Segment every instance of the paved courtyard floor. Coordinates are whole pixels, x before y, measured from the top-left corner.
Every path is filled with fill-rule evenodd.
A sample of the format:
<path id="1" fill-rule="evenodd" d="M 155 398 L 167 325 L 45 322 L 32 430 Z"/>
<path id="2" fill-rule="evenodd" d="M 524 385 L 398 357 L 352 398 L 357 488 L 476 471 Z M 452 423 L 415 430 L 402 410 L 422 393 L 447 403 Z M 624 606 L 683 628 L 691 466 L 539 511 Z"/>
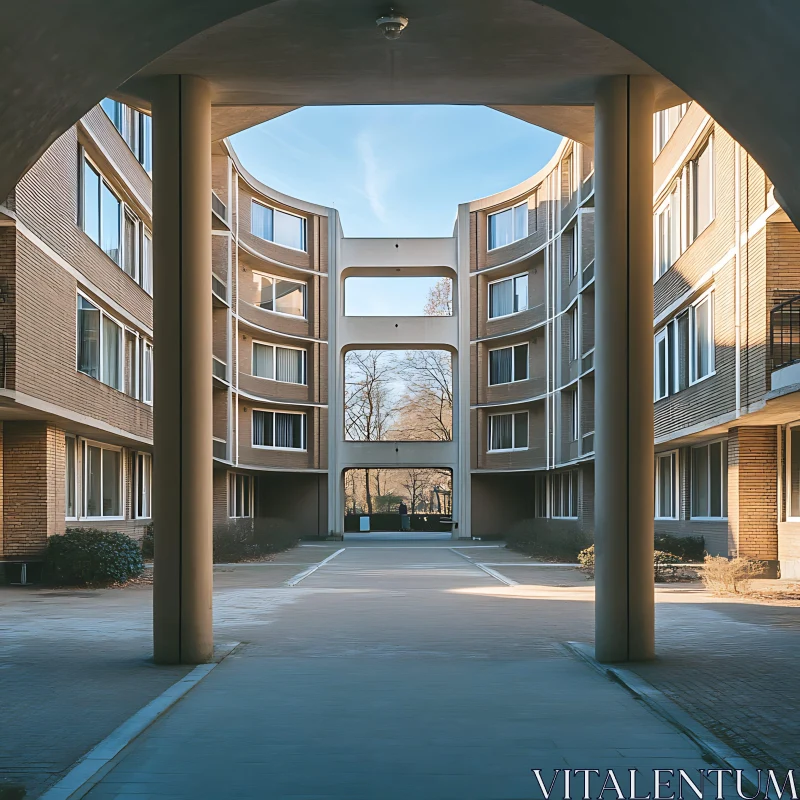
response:
<path id="1" fill-rule="evenodd" d="M 494 800 L 540 797 L 531 768 L 630 769 L 708 767 L 694 745 L 621 688 L 565 650 L 566 641 L 592 642 L 593 585 L 570 568 L 531 565 L 529 560 L 499 547 L 452 548 L 446 543 L 349 543 L 296 548 L 269 564 L 215 567 L 215 623 L 217 640 L 242 642 L 209 676 L 128 747 L 87 797 L 310 798 L 490 798 Z M 113 729 L 189 670 L 154 667 L 150 658 L 150 588 L 85 592 L 0 589 L 0 776 L 36 796 Z M 636 669 L 754 763 L 784 769 L 795 764 L 800 750 L 799 609 L 715 600 L 695 588 L 668 587 L 658 590 L 659 661 Z M 286 584 L 343 547 L 343 551 L 291 587 Z"/>

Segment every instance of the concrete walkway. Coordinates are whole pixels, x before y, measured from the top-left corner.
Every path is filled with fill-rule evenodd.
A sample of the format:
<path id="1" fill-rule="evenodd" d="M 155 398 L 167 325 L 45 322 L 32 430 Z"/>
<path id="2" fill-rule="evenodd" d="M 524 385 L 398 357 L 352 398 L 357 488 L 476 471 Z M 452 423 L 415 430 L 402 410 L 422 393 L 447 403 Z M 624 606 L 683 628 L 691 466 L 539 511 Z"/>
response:
<path id="1" fill-rule="evenodd" d="M 280 567 L 239 569 L 236 579 L 249 580 L 251 589 L 234 586 L 217 591 L 217 609 L 228 639 L 232 632 L 245 644 L 124 752 L 88 798 L 298 798 L 504 800 L 541 796 L 530 769 L 539 767 L 549 776 L 555 768 L 642 770 L 648 776 L 653 768 L 707 768 L 696 747 L 617 686 L 563 650 L 565 639 L 589 639 L 593 612 L 591 586 L 570 585 L 561 597 L 532 601 L 446 545 L 384 544 L 349 546 L 292 588 L 260 588 L 256 573 Z M 483 562 L 525 562 L 504 550 L 459 551 Z"/>

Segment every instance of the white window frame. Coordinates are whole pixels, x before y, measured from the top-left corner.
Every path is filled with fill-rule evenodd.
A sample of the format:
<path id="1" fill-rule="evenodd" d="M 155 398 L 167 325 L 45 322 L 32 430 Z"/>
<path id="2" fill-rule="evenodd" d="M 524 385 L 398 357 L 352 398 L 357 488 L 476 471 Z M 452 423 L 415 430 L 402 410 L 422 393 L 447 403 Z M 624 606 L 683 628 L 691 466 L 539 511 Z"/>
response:
<path id="1" fill-rule="evenodd" d="M 267 407 L 259 407 L 251 409 L 251 446 L 256 449 L 281 451 L 283 452 L 304 453 L 308 453 L 308 416 L 307 412 L 282 409 L 278 409 Z M 305 417 L 305 424 L 301 426 L 301 431 L 303 439 L 303 448 L 286 447 L 273 445 L 262 445 L 254 443 L 254 428 L 253 421 L 255 412 L 273 413 L 273 441 L 276 441 L 275 429 L 276 421 L 275 414 L 290 414 Z"/>
<path id="2" fill-rule="evenodd" d="M 153 405 L 153 375 L 154 371 L 153 352 L 153 344 L 147 339 L 140 337 L 139 341 L 140 343 L 139 356 L 137 368 L 138 373 L 137 379 L 139 398 L 146 405 Z M 149 354 L 149 398 L 145 391 L 146 385 L 147 371 L 145 367 L 147 360 L 148 352 Z"/>
<path id="3" fill-rule="evenodd" d="M 245 473 L 230 471 L 228 473 L 228 519 L 252 519 L 254 516 L 255 500 L 255 476 Z M 238 493 L 237 476 L 246 479 L 248 488 L 247 492 L 249 495 L 248 509 L 248 514 L 241 514 L 231 513 L 242 509 L 245 505 L 242 501 L 244 497 L 233 499 Z"/>
<path id="4" fill-rule="evenodd" d="M 263 380 L 271 380 L 289 385 L 308 386 L 308 352 L 306 348 L 274 343 L 261 340 L 253 339 L 251 349 L 251 376 Z M 302 359 L 303 363 L 303 368 L 304 383 L 297 383 L 289 381 L 282 381 L 276 378 L 277 365 L 276 352 L 277 348 L 299 351 L 303 353 Z M 268 346 L 273 348 L 273 368 L 271 377 L 265 376 L 255 375 L 253 371 L 255 348 L 256 345 Z"/>
<path id="5" fill-rule="evenodd" d="M 109 114 L 101 100 L 100 107 L 109 118 L 117 131 L 131 151 L 148 174 L 152 174 L 152 128 L 150 132 L 149 138 L 144 136 L 145 119 L 151 119 L 150 115 L 111 98 L 103 98 L 112 101 L 120 112 L 119 124 Z M 134 140 L 133 145 L 131 141 L 132 136 Z M 151 168 L 148 170 L 148 161 Z"/>
<path id="6" fill-rule="evenodd" d="M 152 454 L 144 452 L 136 452 L 134 455 L 134 482 L 133 486 L 134 514 L 135 519 L 152 519 Z M 148 513 L 142 513 L 143 509 L 140 506 L 138 489 L 140 476 L 144 463 L 150 464 L 147 473 L 148 484 L 146 495 L 147 508 L 145 509 Z"/>
<path id="7" fill-rule="evenodd" d="M 265 308 L 259 302 L 255 304 L 257 308 L 271 314 L 275 314 L 292 319 L 308 320 L 308 283 L 304 281 L 294 279 L 283 276 L 278 276 L 259 270 L 252 270 L 253 277 L 266 277 L 272 279 L 273 297 L 273 307 L 276 302 L 275 294 L 276 280 L 287 281 L 294 283 L 303 287 L 303 312 L 302 316 Z"/>
<path id="8" fill-rule="evenodd" d="M 140 279 L 139 284 L 144 291 L 152 296 L 153 292 L 153 241 L 152 232 L 143 222 L 140 226 L 141 232 L 139 270 Z M 149 241 L 149 248 L 146 249 L 149 253 L 149 260 L 145 254 L 145 240 Z"/>
<path id="9" fill-rule="evenodd" d="M 106 178 L 101 168 L 87 152 L 84 147 L 80 145 L 79 150 L 78 210 L 78 226 L 87 238 L 97 246 L 104 255 L 122 271 L 125 272 L 122 266 L 123 258 L 124 217 L 126 205 L 120 194 Z M 115 261 L 103 248 L 103 215 L 102 188 L 104 184 L 109 191 L 117 200 L 120 206 L 119 231 L 119 262 Z M 85 229 L 86 212 L 85 207 L 85 169 L 84 162 L 89 164 L 92 169 L 99 177 L 98 214 L 98 237 L 99 241 L 95 242 Z"/>
<path id="10" fill-rule="evenodd" d="M 702 233 L 711 225 L 716 218 L 716 193 L 715 189 L 716 155 L 714 145 L 714 136 L 712 132 L 697 148 L 694 155 L 688 162 L 690 180 L 689 184 L 688 221 L 688 238 L 690 244 L 697 240 Z M 711 207 L 711 212 L 708 224 L 702 230 L 698 231 L 697 227 L 697 175 L 699 158 L 707 148 L 709 152 L 711 169 L 710 176 L 709 196 Z"/>
<path id="11" fill-rule="evenodd" d="M 297 252 L 308 253 L 308 221 L 306 217 L 271 205 L 251 197 L 251 215 L 250 234 L 263 241 L 267 241 L 277 246 Z M 302 223 L 302 237 L 305 248 L 297 248 L 278 242 L 274 241 L 274 215 L 276 211 L 283 214 L 299 219 Z M 257 205 L 269 209 L 273 212 L 273 238 L 272 240 L 261 237 L 253 231 L 252 218 L 253 220 L 252 208 Z"/>
<path id="12" fill-rule="evenodd" d="M 792 429 L 800 427 L 800 421 L 786 425 L 785 446 L 785 485 L 786 489 L 785 494 L 785 518 L 787 522 L 800 522 L 800 515 L 792 515 L 792 479 L 791 472 L 792 454 L 791 433 Z"/>
<path id="13" fill-rule="evenodd" d="M 705 292 L 690 305 L 689 332 L 689 386 L 695 385 L 715 375 L 716 370 L 715 345 L 715 313 L 714 292 L 713 288 Z M 696 349 L 696 307 L 707 301 L 709 302 L 709 370 L 706 375 L 697 378 Z"/>
<path id="14" fill-rule="evenodd" d="M 578 303 L 576 302 L 573 308 L 568 312 L 570 327 L 570 361 L 576 361 L 580 358 L 579 337 L 580 333 L 579 320 L 579 314 Z"/>
<path id="15" fill-rule="evenodd" d="M 698 449 L 705 448 L 709 450 L 707 462 L 709 466 L 708 473 L 708 495 L 710 508 L 711 490 L 710 447 L 716 444 L 721 444 L 721 455 L 728 455 L 727 439 L 723 437 L 692 446 L 689 453 L 689 516 L 692 521 L 708 521 L 715 522 L 727 520 L 729 515 L 725 513 L 718 517 L 694 515 L 694 463 L 693 452 Z M 720 488 L 725 486 L 724 474 L 728 468 L 727 459 L 721 459 Z M 726 511 L 728 499 L 723 492 L 721 499 L 721 504 Z"/>
<path id="16" fill-rule="evenodd" d="M 493 320 L 504 319 L 524 312 L 530 310 L 530 280 L 528 271 L 510 276 L 490 281 L 487 285 L 487 310 L 488 320 Z M 491 316 L 491 286 L 508 281 L 512 282 L 512 297 L 516 297 L 516 280 L 522 277 L 528 278 L 528 287 L 526 308 L 511 312 L 503 315 Z"/>
<path id="17" fill-rule="evenodd" d="M 528 213 L 528 200 L 526 200 L 491 213 L 487 215 L 487 228 L 486 232 L 487 238 L 487 252 L 493 252 L 509 246 L 530 236 Z M 491 247 L 491 218 L 509 211 L 511 211 L 512 225 L 511 224 L 512 236 L 512 240 L 505 244 Z M 524 208 L 525 222 L 525 235 L 514 239 L 516 230 L 515 219 L 517 212 L 519 208 Z"/>
<path id="18" fill-rule="evenodd" d="M 576 223 L 566 234 L 569 236 L 568 261 L 568 283 L 571 284 L 577 278 L 579 273 L 578 254 L 578 227 Z M 564 241 L 562 235 L 561 241 Z"/>
<path id="19" fill-rule="evenodd" d="M 577 469 L 576 468 L 555 472 L 551 475 L 550 486 L 551 495 L 550 499 L 551 519 L 578 519 L 579 515 L 579 511 L 578 507 L 580 487 L 579 486 L 579 474 Z M 566 482 L 569 493 L 567 505 L 571 513 L 572 508 L 573 492 L 574 491 L 575 506 L 576 514 L 562 515 L 563 508 L 564 486 Z M 561 499 L 562 497 L 561 507 L 556 509 L 552 496 L 553 487 L 556 480 L 560 481 Z M 573 484 L 573 475 L 574 477 L 574 487 Z"/>
<path id="20" fill-rule="evenodd" d="M 673 324 L 671 320 L 670 323 L 655 334 L 654 339 L 654 379 L 653 383 L 654 395 L 654 401 L 658 401 L 667 397 L 670 395 L 670 380 L 671 376 L 670 363 L 670 343 L 669 328 Z M 660 363 L 659 354 L 659 344 L 663 341 L 664 343 L 665 377 L 663 393 L 659 395 L 659 367 Z"/>
<path id="21" fill-rule="evenodd" d="M 679 519 L 680 500 L 679 485 L 679 465 L 680 461 L 679 450 L 675 449 L 669 451 L 659 452 L 655 454 L 655 500 L 654 519 L 659 520 L 675 520 Z M 662 460 L 669 460 L 672 472 L 672 498 L 673 514 L 670 516 L 661 516 L 657 513 L 660 507 L 661 466 Z"/>
<path id="22" fill-rule="evenodd" d="M 125 351 L 125 326 L 114 317 L 106 312 L 100 304 L 78 289 L 76 293 L 75 307 L 76 311 L 75 328 L 76 356 L 76 371 L 90 378 L 97 380 L 110 388 L 124 393 Z M 98 351 L 99 362 L 98 367 L 99 377 L 95 378 L 79 369 L 79 351 L 78 344 L 79 338 L 78 305 L 78 297 L 81 297 L 89 303 L 100 312 Z M 103 367 L 104 335 L 103 320 L 105 316 L 120 329 L 119 357 L 121 366 L 122 387 L 114 386 L 106 382 Z"/>
<path id="23" fill-rule="evenodd" d="M 577 384 L 575 388 L 572 392 L 572 396 L 570 400 L 571 404 L 571 413 L 572 417 L 571 422 L 572 429 L 571 430 L 572 441 L 576 442 L 580 440 L 580 405 L 579 388 Z"/>
<path id="24" fill-rule="evenodd" d="M 81 469 L 80 467 L 81 461 L 78 437 L 67 433 L 65 436 L 65 520 L 78 521 L 81 507 L 80 478 Z M 68 465 L 68 461 L 66 453 L 68 440 L 72 442 L 73 452 L 74 457 L 73 464 L 73 472 L 71 476 L 73 488 L 73 500 L 74 506 L 72 515 L 68 514 L 66 506 L 67 498 L 67 487 L 70 477 L 67 472 Z"/>
<path id="25" fill-rule="evenodd" d="M 501 413 L 488 415 L 487 430 L 488 437 L 487 446 L 487 453 L 518 452 L 528 450 L 530 446 L 530 416 L 528 411 L 510 411 Z M 512 415 L 511 433 L 512 441 L 511 448 L 491 449 L 493 419 L 497 417 Z M 526 418 L 526 429 L 527 433 L 526 438 L 527 444 L 523 447 L 515 447 L 516 431 L 515 417 L 520 414 L 524 414 Z"/>
<path id="26" fill-rule="evenodd" d="M 680 257 L 682 253 L 681 218 L 681 182 L 680 177 L 672 184 L 664 199 L 654 213 L 653 241 L 654 245 L 654 282 L 667 273 Z M 667 240 L 669 248 L 669 255 L 662 270 L 662 251 L 661 218 L 665 213 L 669 213 L 669 223 L 667 227 Z"/>
<path id="27" fill-rule="evenodd" d="M 489 349 L 488 366 L 488 386 L 497 386 L 508 385 L 512 383 L 522 382 L 530 379 L 530 342 L 524 342 L 497 348 Z M 511 363 L 511 380 L 502 382 L 492 383 L 491 378 L 491 353 L 503 350 L 512 350 Z M 516 367 L 515 350 L 519 347 L 526 347 L 528 351 L 528 356 L 526 360 L 526 372 L 525 377 L 519 378 L 516 375 Z"/>
<path id="28" fill-rule="evenodd" d="M 81 447 L 81 461 L 82 493 L 80 506 L 83 513 L 81 519 L 86 521 L 125 520 L 125 510 L 127 506 L 125 490 L 125 477 L 126 461 L 122 447 L 87 439 L 80 439 Z M 86 489 L 88 482 L 86 471 L 88 467 L 88 460 L 86 456 L 86 447 L 98 447 L 103 451 L 115 451 L 120 453 L 119 493 L 121 514 L 110 516 L 89 516 L 86 512 L 86 506 L 88 499 L 88 493 Z M 100 496 L 102 505 L 103 489 L 103 471 L 101 462 L 100 487 Z M 101 454 L 101 461 L 106 457 Z"/>

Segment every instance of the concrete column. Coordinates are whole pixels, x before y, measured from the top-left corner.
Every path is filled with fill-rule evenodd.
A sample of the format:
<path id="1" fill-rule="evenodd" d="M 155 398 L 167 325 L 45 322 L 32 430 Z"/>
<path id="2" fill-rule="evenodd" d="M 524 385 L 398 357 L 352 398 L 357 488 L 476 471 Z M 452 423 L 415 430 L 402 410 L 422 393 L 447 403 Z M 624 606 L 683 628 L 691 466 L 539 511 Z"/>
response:
<path id="1" fill-rule="evenodd" d="M 595 507 L 596 587 L 596 658 L 602 662 L 640 661 L 654 658 L 654 593 L 653 570 L 654 494 L 653 399 L 653 254 L 652 246 L 653 142 L 653 87 L 650 79 L 638 76 L 617 76 L 604 79 L 598 87 L 595 109 L 596 289 L 596 503 Z"/>
<path id="2" fill-rule="evenodd" d="M 212 386 L 211 377 L 212 325 L 210 287 L 211 259 L 211 214 L 210 91 L 207 82 L 196 77 L 175 75 L 157 79 L 153 99 L 154 156 L 153 173 L 154 258 L 154 481 L 153 511 L 155 540 L 154 609 L 154 655 L 157 663 L 201 663 L 210 660 L 213 652 L 212 617 Z"/>

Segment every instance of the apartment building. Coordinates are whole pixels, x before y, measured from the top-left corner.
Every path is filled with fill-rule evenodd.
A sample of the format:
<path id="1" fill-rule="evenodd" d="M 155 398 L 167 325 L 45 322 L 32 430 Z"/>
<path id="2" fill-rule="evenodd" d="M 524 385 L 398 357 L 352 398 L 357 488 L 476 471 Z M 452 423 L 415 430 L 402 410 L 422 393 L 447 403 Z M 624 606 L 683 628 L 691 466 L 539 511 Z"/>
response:
<path id="1" fill-rule="evenodd" d="M 0 553 L 7 562 L 41 553 L 48 536 L 63 532 L 68 525 L 120 529 L 140 538 L 151 514 L 152 388 L 152 231 L 149 116 L 107 100 L 56 141 L 3 202 L 0 214 L 0 345 L 2 352 L 0 419 L 2 466 L 0 470 Z"/>
<path id="2" fill-rule="evenodd" d="M 344 236 L 336 211 L 281 194 L 249 175 L 226 139 L 212 145 L 211 263 L 214 525 L 247 525 L 258 519 L 268 529 L 319 535 L 343 529 L 343 472 L 350 468 L 436 466 L 453 470 L 454 537 L 531 530 L 588 543 L 594 532 L 594 169 L 592 147 L 564 139 L 550 162 L 532 178 L 499 194 L 461 205 L 452 238 L 353 240 Z M 52 145 L 1 208 L 0 289 L 2 464 L 2 557 L 7 560 L 39 554 L 48 536 L 78 525 L 119 529 L 140 537 L 150 518 L 152 429 L 152 239 L 149 116 L 106 100 Z M 782 211 L 762 170 L 699 105 L 692 103 L 654 115 L 653 261 L 641 267 L 652 271 L 657 533 L 703 536 L 708 552 L 760 558 L 787 577 L 800 573 L 800 235 Z M 343 430 L 343 357 L 349 349 L 423 347 L 446 349 L 453 355 L 453 442 L 346 442 Z M 354 276 L 448 276 L 454 285 L 450 318 L 346 318 L 344 282 Z"/>

